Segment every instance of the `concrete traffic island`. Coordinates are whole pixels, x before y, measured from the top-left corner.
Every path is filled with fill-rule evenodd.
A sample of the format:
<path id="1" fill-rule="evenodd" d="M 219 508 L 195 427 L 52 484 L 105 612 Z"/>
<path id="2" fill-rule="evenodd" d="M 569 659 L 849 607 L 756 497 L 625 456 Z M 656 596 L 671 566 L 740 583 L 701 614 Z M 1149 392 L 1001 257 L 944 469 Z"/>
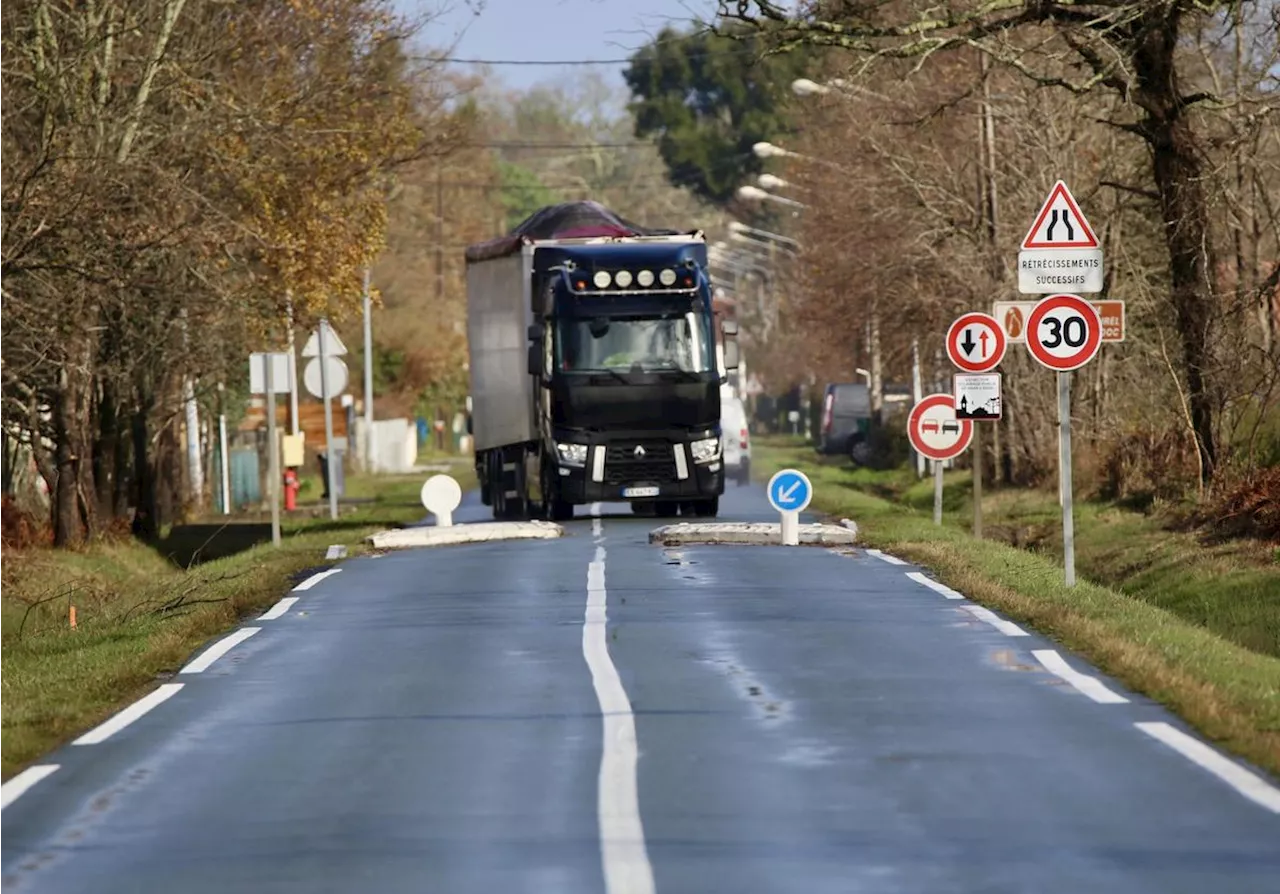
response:
<path id="1" fill-rule="evenodd" d="M 558 524 L 536 520 L 530 521 L 490 522 L 443 526 L 427 526 L 388 530 L 376 533 L 366 539 L 376 549 L 397 549 L 441 546 L 505 540 L 532 539 L 555 539 L 564 536 L 564 529 Z"/>
<path id="2" fill-rule="evenodd" d="M 440 546 L 519 539 L 555 539 L 564 536 L 564 529 L 558 524 L 542 521 L 500 521 L 455 525 L 451 516 L 460 504 L 462 496 L 461 486 L 451 476 L 439 474 L 427 479 L 421 490 L 421 500 L 425 508 L 436 517 L 435 526 L 420 526 L 382 531 L 366 538 L 375 549 L 397 549 Z"/>
<path id="3" fill-rule="evenodd" d="M 668 546 L 690 544 L 728 544 L 783 545 L 782 523 L 752 522 L 711 522 L 707 523 L 679 523 L 656 528 L 650 532 L 649 542 Z M 857 535 L 856 526 L 815 523 L 796 525 L 798 545 L 809 546 L 848 546 L 856 543 Z"/>

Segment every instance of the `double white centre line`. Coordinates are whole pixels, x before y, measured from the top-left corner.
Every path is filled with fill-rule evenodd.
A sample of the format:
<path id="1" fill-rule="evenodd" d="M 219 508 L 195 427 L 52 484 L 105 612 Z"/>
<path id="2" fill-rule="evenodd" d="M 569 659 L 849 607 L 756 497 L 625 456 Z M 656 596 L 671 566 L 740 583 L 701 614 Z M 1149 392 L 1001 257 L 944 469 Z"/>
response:
<path id="1" fill-rule="evenodd" d="M 598 821 L 603 871 L 607 894 L 654 894 L 654 880 L 646 846 L 639 806 L 637 775 L 638 750 L 634 715 L 624 687 L 609 654 L 607 642 L 607 593 L 605 581 L 605 548 L 598 544 L 594 560 L 588 566 L 587 595 L 582 644 L 584 657 L 590 670 L 603 721 L 603 748 L 598 780 Z M 593 525 L 594 533 L 600 538 L 602 529 L 598 517 Z"/>

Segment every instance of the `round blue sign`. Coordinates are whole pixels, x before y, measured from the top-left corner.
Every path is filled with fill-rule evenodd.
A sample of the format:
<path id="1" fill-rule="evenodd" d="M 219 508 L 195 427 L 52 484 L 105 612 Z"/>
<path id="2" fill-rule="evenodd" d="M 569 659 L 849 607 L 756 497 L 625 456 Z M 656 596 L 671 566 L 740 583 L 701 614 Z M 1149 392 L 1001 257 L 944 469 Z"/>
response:
<path id="1" fill-rule="evenodd" d="M 774 509 L 780 512 L 800 512 L 807 508 L 812 498 L 813 492 L 812 484 L 804 473 L 794 469 L 783 469 L 773 475 L 766 486 L 769 500 Z"/>

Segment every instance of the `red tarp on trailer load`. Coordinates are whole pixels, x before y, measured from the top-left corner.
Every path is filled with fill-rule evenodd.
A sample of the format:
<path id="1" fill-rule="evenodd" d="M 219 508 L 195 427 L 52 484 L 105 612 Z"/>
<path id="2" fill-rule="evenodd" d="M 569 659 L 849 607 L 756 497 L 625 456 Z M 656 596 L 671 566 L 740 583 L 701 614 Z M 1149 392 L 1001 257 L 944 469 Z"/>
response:
<path id="1" fill-rule="evenodd" d="M 595 201 L 578 201 L 544 207 L 515 227 L 510 234 L 468 247 L 466 251 L 466 261 L 478 261 L 510 254 L 516 251 L 527 241 L 561 238 L 612 237 L 694 234 L 698 231 L 644 227 L 629 221 Z"/>

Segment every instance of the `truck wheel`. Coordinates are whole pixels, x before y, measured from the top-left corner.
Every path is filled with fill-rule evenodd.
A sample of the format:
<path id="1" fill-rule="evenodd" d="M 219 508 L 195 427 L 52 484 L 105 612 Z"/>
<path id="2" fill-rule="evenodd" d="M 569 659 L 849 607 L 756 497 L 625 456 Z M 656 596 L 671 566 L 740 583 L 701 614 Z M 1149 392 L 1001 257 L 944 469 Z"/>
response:
<path id="1" fill-rule="evenodd" d="M 559 498 L 558 487 L 547 473 L 550 466 L 544 457 L 541 467 L 544 471 L 541 473 L 542 513 L 545 520 L 550 521 L 557 521 L 572 520 L 574 513 L 574 504 Z"/>
<path id="2" fill-rule="evenodd" d="M 675 517 L 679 514 L 680 506 L 679 502 L 669 501 L 659 501 L 654 504 L 655 514 L 659 517 Z"/>
<path id="3" fill-rule="evenodd" d="M 499 488 L 503 493 L 503 513 L 501 517 L 508 520 L 524 520 L 528 518 L 531 506 L 529 497 L 526 472 L 521 451 L 514 450 L 510 451 L 499 451 Z M 510 462 L 513 468 L 509 470 L 504 467 Z"/>
<path id="4" fill-rule="evenodd" d="M 502 452 L 498 450 L 491 450 L 486 454 L 487 466 L 488 489 L 490 498 L 489 502 L 494 520 L 503 520 L 507 511 L 506 506 L 505 490 L 502 472 Z"/>
<path id="5" fill-rule="evenodd" d="M 714 518 L 718 515 L 719 503 L 719 497 L 692 501 L 686 506 L 686 514 L 696 517 L 710 517 Z"/>

